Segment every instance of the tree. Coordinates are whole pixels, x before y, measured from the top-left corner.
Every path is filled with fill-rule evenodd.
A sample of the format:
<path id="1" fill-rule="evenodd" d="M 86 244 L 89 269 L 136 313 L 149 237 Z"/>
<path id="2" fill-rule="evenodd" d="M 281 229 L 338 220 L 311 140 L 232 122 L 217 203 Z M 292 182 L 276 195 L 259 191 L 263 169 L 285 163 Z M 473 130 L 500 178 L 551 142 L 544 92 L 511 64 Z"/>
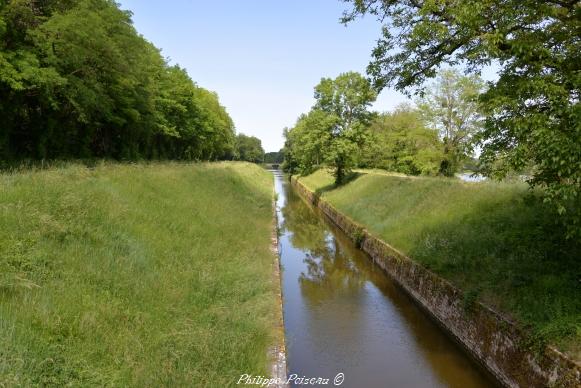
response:
<path id="1" fill-rule="evenodd" d="M 304 174 L 311 172 L 327 161 L 327 154 L 332 141 L 331 132 L 336 122 L 336 118 L 318 109 L 312 109 L 309 113 L 301 115 L 292 129 L 286 132 L 287 146 L 285 149 L 285 160 L 287 160 L 287 167 L 294 163 L 294 169 L 299 171 Z"/>
<path id="2" fill-rule="evenodd" d="M 311 125 L 307 122 L 305 130 L 324 144 L 323 151 L 324 162 L 333 167 L 336 185 L 343 183 L 346 174 L 354 164 L 357 153 L 361 151 L 366 139 L 366 130 L 373 116 L 368 109 L 378 96 L 366 79 L 355 71 L 341 74 L 333 80 L 329 78 L 323 78 L 315 88 L 315 95 L 316 103 L 306 120 L 312 115 L 315 125 Z"/>
<path id="3" fill-rule="evenodd" d="M 455 70 L 444 70 L 439 75 L 436 82 L 431 86 L 420 100 L 418 105 L 424 118 L 431 126 L 437 130 L 443 142 L 444 157 L 439 168 L 440 173 L 447 176 L 453 176 L 459 168 L 462 162 L 472 155 L 475 137 L 482 129 L 483 119 L 479 111 L 478 98 L 484 87 L 483 81 L 477 76 L 464 76 Z"/>
<path id="4" fill-rule="evenodd" d="M 286 126 L 283 130 L 283 136 L 285 139 L 283 150 L 284 159 L 281 167 L 283 171 L 291 175 L 292 176 L 297 172 L 298 168 L 298 162 L 295 152 L 296 148 L 291 138 L 292 134 L 291 131 L 293 131 Z"/>
<path id="5" fill-rule="evenodd" d="M 463 64 L 468 71 L 476 72 L 484 66 L 494 63 L 499 69 L 499 80 L 490 83 L 481 100 L 486 117 L 485 128 L 480 139 L 485 172 L 489 175 L 503 177 L 510 169 L 517 170 L 530 165 L 532 172 L 531 185 L 545 187 L 547 200 L 555 204 L 559 213 L 565 215 L 572 235 L 581 236 L 581 113 L 579 106 L 581 84 L 581 41 L 579 37 L 579 4 L 577 0 L 469 0 L 452 2 L 419 0 L 348 0 L 354 6 L 344 14 L 343 22 L 348 22 L 361 15 L 368 14 L 376 15 L 384 23 L 382 36 L 374 50 L 368 70 L 377 89 L 390 85 L 404 91 L 419 86 L 428 78 L 435 76 L 437 69 L 444 64 Z"/>
<path id="6" fill-rule="evenodd" d="M 192 146 L 199 145 L 199 155 L 198 159 L 211 160 L 222 159 L 234 153 L 235 143 L 235 128 L 234 123 L 224 107 L 220 103 L 217 93 L 196 86 L 194 94 L 194 98 L 198 105 L 198 109 L 195 126 L 199 133 Z"/>
<path id="7" fill-rule="evenodd" d="M 264 160 L 264 150 L 261 144 L 261 140 L 255 137 L 242 134 L 238 134 L 236 138 L 236 146 L 235 150 L 237 160 L 241 160 L 256 163 L 262 163 Z"/>
<path id="8" fill-rule="evenodd" d="M 280 164 L 283 162 L 284 158 L 284 154 L 283 149 L 282 149 L 277 152 L 269 152 L 265 153 L 264 160 L 265 163 L 274 164 Z"/>
<path id="9" fill-rule="evenodd" d="M 198 160 L 214 160 L 232 154 L 234 143 L 234 124 L 215 94 L 196 85 L 184 70 L 176 66 L 169 66 L 159 50 L 137 33 L 132 24 L 130 13 L 119 9 L 115 2 L 107 0 L 20 0 L 16 1 L 0 1 L 0 159 L 82 158 L 103 157 L 120 159 L 163 158 Z"/>
<path id="10" fill-rule="evenodd" d="M 370 127 L 370 141 L 366 144 L 360 166 L 370 168 L 380 168 L 391 171 L 412 175 L 436 175 L 439 171 L 444 156 L 442 143 L 439 139 L 437 131 L 428 128 L 420 112 L 407 104 L 401 104 L 393 112 L 380 114 L 373 121 Z"/>

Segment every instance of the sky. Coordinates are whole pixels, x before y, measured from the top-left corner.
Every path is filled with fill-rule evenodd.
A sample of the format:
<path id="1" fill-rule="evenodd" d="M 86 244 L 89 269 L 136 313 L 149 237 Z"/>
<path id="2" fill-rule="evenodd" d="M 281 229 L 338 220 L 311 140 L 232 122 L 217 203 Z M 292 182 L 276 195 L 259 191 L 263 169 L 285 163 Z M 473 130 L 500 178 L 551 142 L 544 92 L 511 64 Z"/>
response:
<path id="1" fill-rule="evenodd" d="M 172 0 L 166 1 L 120 0 L 121 8 L 132 11 L 134 24 L 138 32 L 162 50 L 162 55 L 184 68 L 198 85 L 218 93 L 220 100 L 234 121 L 237 131 L 260 138 L 266 151 L 278 151 L 284 143 L 282 132 L 284 127 L 292 127 L 300 114 L 308 112 L 314 103 L 313 90 L 323 76 L 334 78 L 343 72 L 356 71 L 364 73 L 373 47 L 380 34 L 381 25 L 373 18 L 361 19 L 346 26 L 338 22 L 347 5 L 339 0 L 223 0 L 202 1 Z M 403 95 L 391 90 L 383 90 L 373 108 L 379 111 L 386 111 L 407 100 Z"/>

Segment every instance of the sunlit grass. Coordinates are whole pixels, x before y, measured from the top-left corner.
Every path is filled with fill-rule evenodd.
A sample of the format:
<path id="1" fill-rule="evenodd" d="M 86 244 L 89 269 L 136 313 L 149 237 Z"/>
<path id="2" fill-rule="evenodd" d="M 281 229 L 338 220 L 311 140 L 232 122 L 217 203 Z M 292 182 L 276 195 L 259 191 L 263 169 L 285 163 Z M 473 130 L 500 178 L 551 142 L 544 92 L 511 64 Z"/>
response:
<path id="1" fill-rule="evenodd" d="M 355 220 L 363 224 L 373 233 L 463 289 L 471 297 L 476 296 L 487 303 L 495 306 L 532 329 L 533 338 L 539 342 L 550 341 L 580 358 L 581 340 L 581 262 L 579 242 L 564 240 L 564 232 L 556 221 L 556 216 L 551 209 L 543 204 L 537 193 L 531 192 L 525 184 L 488 182 L 470 183 L 448 178 L 410 178 L 371 173 L 363 174 L 341 187 L 335 189 L 332 176 L 321 170 L 300 180 L 312 190 L 322 190 L 322 197 Z"/>
<path id="2" fill-rule="evenodd" d="M 272 220 L 272 175 L 255 165 L 242 163 L 195 164 L 155 163 L 131 165 L 105 164 L 92 169 L 76 165 L 42 171 L 26 171 L 0 174 L 0 385 L 109 386 L 221 386 L 234 384 L 241 373 L 266 374 L 268 345 L 272 344 L 276 302 L 272 277 L 272 254 L 269 250 Z"/>

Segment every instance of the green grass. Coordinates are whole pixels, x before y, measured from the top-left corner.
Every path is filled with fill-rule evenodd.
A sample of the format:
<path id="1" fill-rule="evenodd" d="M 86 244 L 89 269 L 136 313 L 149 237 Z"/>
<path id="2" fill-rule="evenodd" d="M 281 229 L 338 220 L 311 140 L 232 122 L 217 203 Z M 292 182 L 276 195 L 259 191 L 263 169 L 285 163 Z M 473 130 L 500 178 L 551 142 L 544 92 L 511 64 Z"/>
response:
<path id="1" fill-rule="evenodd" d="M 579 360 L 581 352 L 581 244 L 577 241 L 567 241 L 551 209 L 543 204 L 537 193 L 530 191 L 525 184 L 484 182 L 470 183 L 444 178 L 400 177 L 374 173 L 362 174 L 343 186 L 336 188 L 330 175 L 321 170 L 300 180 L 312 190 L 321 192 L 323 198 L 356 221 L 364 225 L 374 234 L 461 288 L 469 298 L 476 298 L 499 309 L 530 329 L 534 344 L 538 345 L 550 341 Z"/>
<path id="2" fill-rule="evenodd" d="M 0 174 L 0 386 L 233 386 L 241 373 L 267 374 L 267 348 L 274 342 L 276 301 L 272 271 L 274 258 L 269 249 L 272 223 L 272 175 L 255 165 L 239 163 L 192 164 L 155 163 L 131 165 L 106 164 L 91 168 L 75 165 L 41 171 L 24 171 Z"/>

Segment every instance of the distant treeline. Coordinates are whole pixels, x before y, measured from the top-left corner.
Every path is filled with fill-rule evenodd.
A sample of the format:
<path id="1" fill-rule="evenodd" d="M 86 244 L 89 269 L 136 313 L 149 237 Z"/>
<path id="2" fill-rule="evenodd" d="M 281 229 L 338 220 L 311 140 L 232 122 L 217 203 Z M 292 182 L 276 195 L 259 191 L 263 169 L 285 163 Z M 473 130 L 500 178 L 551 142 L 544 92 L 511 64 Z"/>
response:
<path id="1" fill-rule="evenodd" d="M 284 150 L 281 149 L 280 151 L 276 152 L 270 152 L 266 153 L 264 159 L 264 163 L 271 164 L 282 164 L 284 160 Z"/>
<path id="2" fill-rule="evenodd" d="M 158 49 L 138 34 L 133 26 L 130 12 L 120 10 L 116 2 L 108 0 L 52 0 L 24 1 L 0 1 L 0 159 L 7 160 L 29 159 L 88 158 L 100 157 L 121 159 L 160 158 L 207 160 L 235 157 L 235 134 L 233 122 L 219 101 L 216 94 L 196 85 L 182 68 L 169 65 Z"/>

